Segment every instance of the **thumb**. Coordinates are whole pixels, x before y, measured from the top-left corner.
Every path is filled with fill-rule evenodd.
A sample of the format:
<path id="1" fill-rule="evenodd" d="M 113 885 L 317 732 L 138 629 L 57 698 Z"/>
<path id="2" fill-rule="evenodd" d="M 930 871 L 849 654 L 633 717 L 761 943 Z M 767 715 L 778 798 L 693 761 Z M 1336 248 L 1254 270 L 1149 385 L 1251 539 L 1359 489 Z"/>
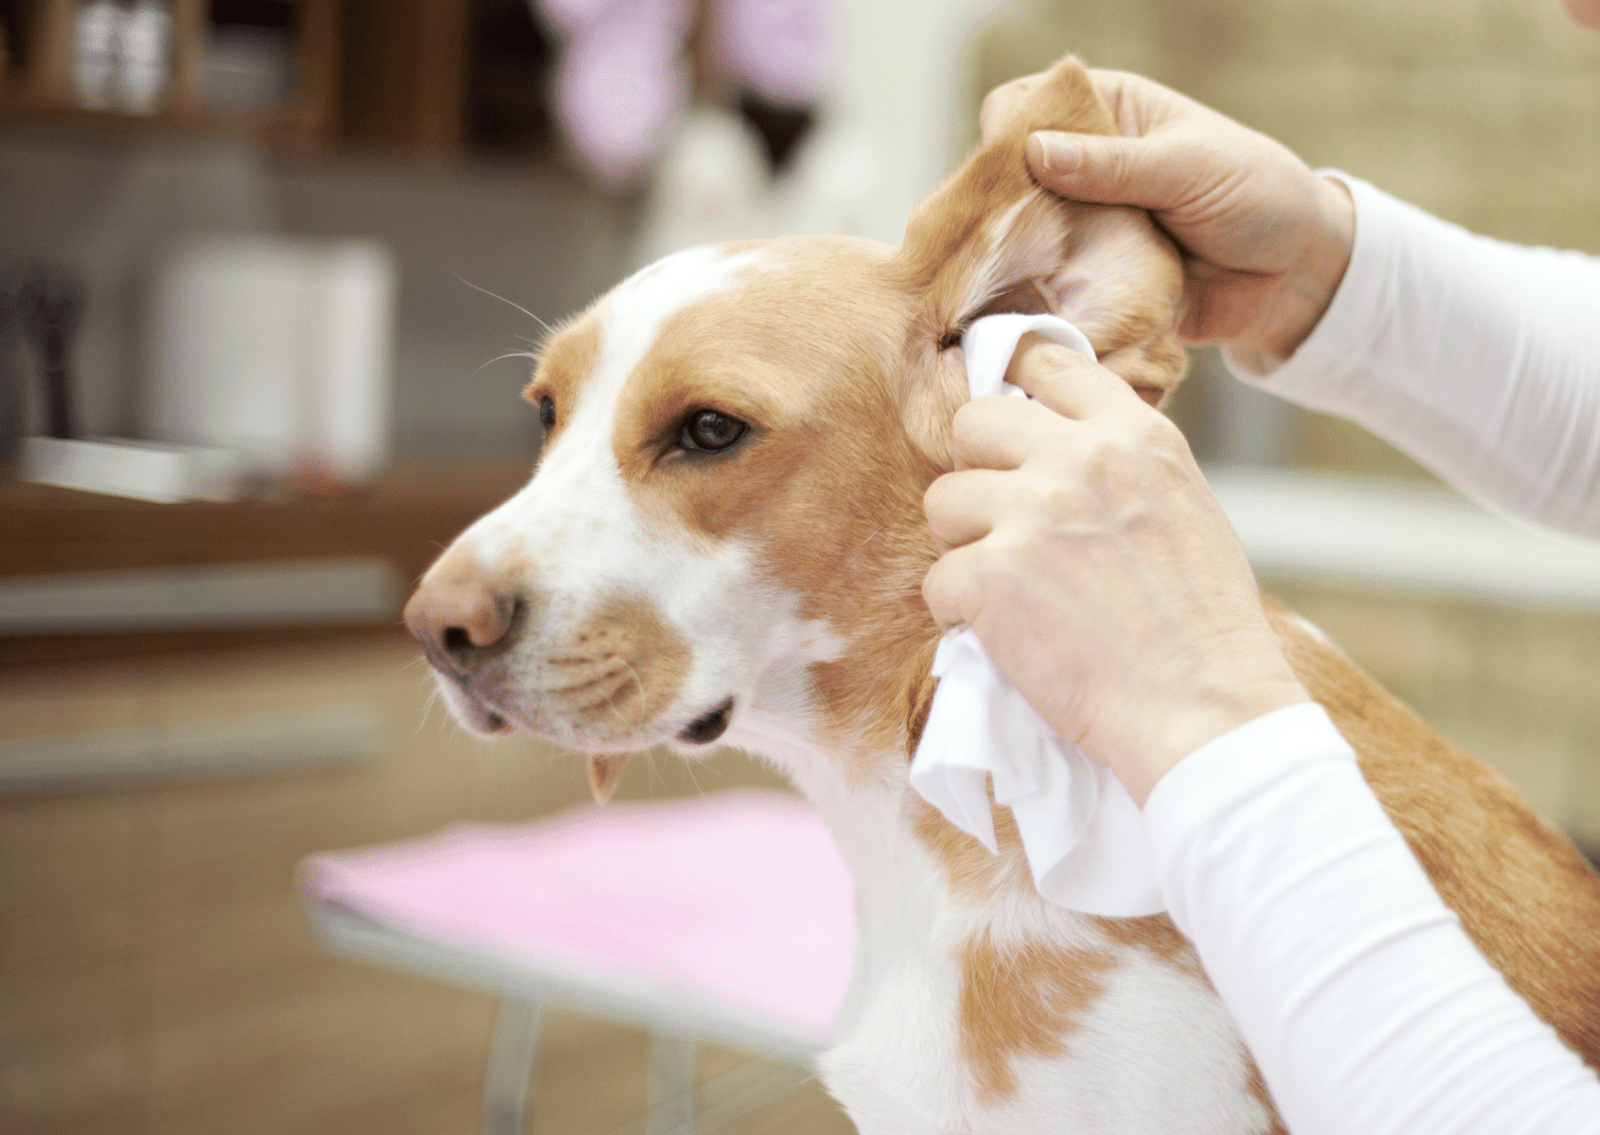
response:
<path id="1" fill-rule="evenodd" d="M 1192 172 L 1171 148 L 1145 138 L 1077 134 L 1043 131 L 1032 134 L 1027 141 L 1026 157 L 1031 171 L 1043 186 L 1074 200 L 1106 205 L 1126 205 L 1158 211 L 1182 207 L 1192 189 Z"/>

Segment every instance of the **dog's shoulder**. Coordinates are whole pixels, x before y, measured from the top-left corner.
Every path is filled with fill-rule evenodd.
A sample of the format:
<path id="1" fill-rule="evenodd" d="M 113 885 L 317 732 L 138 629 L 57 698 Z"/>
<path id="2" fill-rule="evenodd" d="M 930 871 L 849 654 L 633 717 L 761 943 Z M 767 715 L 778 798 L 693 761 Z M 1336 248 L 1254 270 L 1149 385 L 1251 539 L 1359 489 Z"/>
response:
<path id="1" fill-rule="evenodd" d="M 1459 915 L 1467 932 L 1506 978 L 1590 1065 L 1600 1068 L 1600 878 L 1558 830 L 1535 813 L 1506 778 L 1444 738 L 1361 669 L 1308 621 L 1267 599 L 1267 615 L 1298 678 L 1355 750 L 1364 776 L 1442 896 Z"/>

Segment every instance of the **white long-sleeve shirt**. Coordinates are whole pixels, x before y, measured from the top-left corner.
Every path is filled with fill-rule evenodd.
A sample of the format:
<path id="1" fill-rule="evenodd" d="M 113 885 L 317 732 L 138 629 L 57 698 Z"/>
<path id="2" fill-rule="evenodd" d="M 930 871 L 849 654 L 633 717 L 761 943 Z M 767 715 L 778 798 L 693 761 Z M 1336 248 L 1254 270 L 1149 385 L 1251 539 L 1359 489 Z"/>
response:
<path id="1" fill-rule="evenodd" d="M 1326 314 L 1292 357 L 1274 369 L 1250 352 L 1231 350 L 1224 355 L 1238 376 L 1294 403 L 1349 418 L 1422 462 L 1454 486 L 1526 520 L 1600 540 L 1600 259 L 1577 252 L 1519 246 L 1476 235 L 1389 196 L 1360 179 L 1335 173 L 1349 189 L 1355 205 L 1355 238 L 1349 265 Z"/>
<path id="2" fill-rule="evenodd" d="M 1151 792 L 1143 812 L 1165 900 L 1236 1019 L 1291 1132 L 1300 1135 L 1600 1135 L 1600 1080 L 1503 980 L 1462 931 L 1364 781 L 1350 749 L 1320 707 L 1308 703 L 1271 713 L 1201 747 L 1168 772 Z M 1295 402 L 1350 417 L 1418 458 L 1463 489 L 1541 524 L 1600 538 L 1600 261 L 1580 254 L 1516 247 L 1474 236 L 1347 177 L 1356 207 L 1355 245 L 1346 275 L 1325 317 L 1292 358 L 1263 376 L 1260 359 L 1229 358 L 1249 379 Z"/>
<path id="3" fill-rule="evenodd" d="M 1476 948 L 1436 891 L 1361 776 L 1353 752 L 1319 705 L 1307 703 L 1269 713 L 1199 748 L 1165 774 L 1147 798 L 1144 817 L 1168 911 L 1194 945 L 1218 993 L 1234 1016 L 1292 1135 L 1600 1135 L 1600 1080 L 1518 996 Z"/>

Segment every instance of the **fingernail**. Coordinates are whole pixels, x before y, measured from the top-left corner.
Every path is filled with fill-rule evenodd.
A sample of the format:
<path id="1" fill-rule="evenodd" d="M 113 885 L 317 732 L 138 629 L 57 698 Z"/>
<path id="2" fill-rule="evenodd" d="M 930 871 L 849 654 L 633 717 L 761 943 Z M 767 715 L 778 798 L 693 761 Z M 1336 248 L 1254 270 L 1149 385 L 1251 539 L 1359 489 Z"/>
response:
<path id="1" fill-rule="evenodd" d="M 1027 152 L 1029 162 L 1041 170 L 1059 174 L 1073 173 L 1081 164 L 1081 152 L 1077 146 L 1060 135 L 1035 133 L 1028 139 Z"/>

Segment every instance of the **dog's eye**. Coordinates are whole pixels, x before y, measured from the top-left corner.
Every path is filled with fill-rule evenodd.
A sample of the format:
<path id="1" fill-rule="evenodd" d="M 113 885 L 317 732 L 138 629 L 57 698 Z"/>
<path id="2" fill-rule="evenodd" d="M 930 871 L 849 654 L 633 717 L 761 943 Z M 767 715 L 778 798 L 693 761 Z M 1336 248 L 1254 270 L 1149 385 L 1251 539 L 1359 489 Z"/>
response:
<path id="1" fill-rule="evenodd" d="M 543 428 L 547 433 L 554 428 L 556 421 L 556 410 L 552 399 L 548 396 L 541 396 L 538 401 L 539 416 Z"/>
<path id="2" fill-rule="evenodd" d="M 682 447 L 691 451 L 716 452 L 726 450 L 735 444 L 745 435 L 747 428 L 745 423 L 713 410 L 700 410 L 690 414 L 681 427 L 679 440 Z"/>

